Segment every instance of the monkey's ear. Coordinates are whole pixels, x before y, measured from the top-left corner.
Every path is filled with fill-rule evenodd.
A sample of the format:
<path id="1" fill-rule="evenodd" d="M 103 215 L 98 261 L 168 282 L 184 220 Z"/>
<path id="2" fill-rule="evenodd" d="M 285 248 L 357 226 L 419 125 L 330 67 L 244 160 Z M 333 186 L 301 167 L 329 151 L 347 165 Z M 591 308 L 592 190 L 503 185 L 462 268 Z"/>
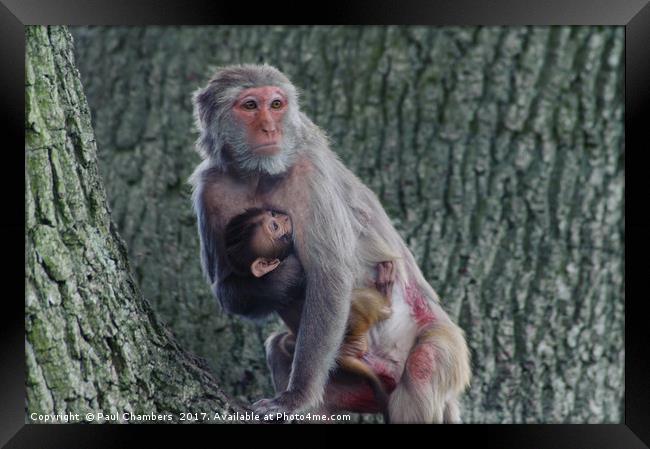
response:
<path id="1" fill-rule="evenodd" d="M 213 90 L 212 90 L 210 86 L 196 90 L 194 94 L 193 99 L 195 107 L 195 115 L 202 128 L 207 128 L 212 118 L 217 107 Z"/>
<path id="2" fill-rule="evenodd" d="M 251 265 L 251 271 L 254 276 L 258 278 L 272 271 L 278 267 L 280 263 L 280 259 L 265 259 L 260 257 L 255 260 Z"/>
<path id="3" fill-rule="evenodd" d="M 202 158 L 206 158 L 218 154 L 218 145 L 214 132 L 210 131 L 211 127 L 210 124 L 215 116 L 218 107 L 212 86 L 197 90 L 194 94 L 193 100 L 194 104 L 194 112 L 197 128 L 200 132 L 200 136 L 196 144 L 196 151 L 200 154 Z"/>

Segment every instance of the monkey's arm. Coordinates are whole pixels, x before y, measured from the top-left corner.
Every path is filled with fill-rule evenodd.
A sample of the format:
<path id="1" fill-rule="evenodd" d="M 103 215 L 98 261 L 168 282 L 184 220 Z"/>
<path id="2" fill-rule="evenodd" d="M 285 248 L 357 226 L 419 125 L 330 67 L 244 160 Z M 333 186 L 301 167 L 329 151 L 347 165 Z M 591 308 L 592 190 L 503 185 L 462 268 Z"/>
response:
<path id="1" fill-rule="evenodd" d="M 224 264 L 218 264 L 219 257 L 217 233 L 215 224 L 210 219 L 204 196 L 205 182 L 202 178 L 202 173 L 201 168 L 204 164 L 202 163 L 196 170 L 191 179 L 195 186 L 192 196 L 194 210 L 197 217 L 197 225 L 200 242 L 200 251 L 202 271 L 210 284 L 213 284 L 217 278 L 217 267 Z"/>
<path id="2" fill-rule="evenodd" d="M 343 183 L 319 176 L 311 180 L 308 210 L 292 213 L 296 225 L 294 230 L 295 248 L 305 270 L 307 283 L 304 303 L 289 383 L 286 391 L 273 399 L 264 399 L 254 404 L 259 413 L 285 411 L 300 411 L 317 404 L 322 400 L 325 385 L 343 339 L 350 308 L 351 293 L 355 275 L 358 271 L 355 258 L 358 230 L 354 227 L 349 209 L 346 205 Z"/>
<path id="3" fill-rule="evenodd" d="M 223 229 L 219 229 L 220 210 L 208 204 L 208 196 L 205 191 L 206 187 L 204 180 L 199 180 L 193 194 L 193 204 L 197 219 L 197 224 L 200 241 L 200 249 L 202 272 L 209 282 L 213 293 L 218 300 L 222 309 L 229 313 L 244 315 L 254 307 L 254 302 L 242 299 L 252 289 L 252 285 L 232 275 L 223 255 L 225 253 L 221 236 Z M 198 175 L 192 175 L 198 178 L 202 175 L 197 168 Z"/>

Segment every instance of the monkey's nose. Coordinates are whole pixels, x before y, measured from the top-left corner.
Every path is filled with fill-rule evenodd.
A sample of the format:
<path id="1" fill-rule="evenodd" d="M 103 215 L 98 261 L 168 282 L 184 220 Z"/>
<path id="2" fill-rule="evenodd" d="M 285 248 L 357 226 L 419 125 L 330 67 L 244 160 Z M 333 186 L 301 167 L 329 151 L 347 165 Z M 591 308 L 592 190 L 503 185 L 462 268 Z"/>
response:
<path id="1" fill-rule="evenodd" d="M 263 132 L 268 133 L 272 133 L 276 131 L 276 127 L 275 123 L 270 114 L 266 111 L 261 111 L 260 122 L 261 128 Z"/>

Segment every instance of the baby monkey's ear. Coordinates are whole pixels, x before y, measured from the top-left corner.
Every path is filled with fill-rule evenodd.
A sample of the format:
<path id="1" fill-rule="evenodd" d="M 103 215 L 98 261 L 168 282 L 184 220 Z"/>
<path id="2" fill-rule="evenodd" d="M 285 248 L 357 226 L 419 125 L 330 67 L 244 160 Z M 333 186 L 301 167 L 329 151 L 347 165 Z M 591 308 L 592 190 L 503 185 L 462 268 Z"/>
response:
<path id="1" fill-rule="evenodd" d="M 278 267 L 280 263 L 280 259 L 266 259 L 259 256 L 251 265 L 251 271 L 254 276 L 258 278 L 263 276 Z"/>

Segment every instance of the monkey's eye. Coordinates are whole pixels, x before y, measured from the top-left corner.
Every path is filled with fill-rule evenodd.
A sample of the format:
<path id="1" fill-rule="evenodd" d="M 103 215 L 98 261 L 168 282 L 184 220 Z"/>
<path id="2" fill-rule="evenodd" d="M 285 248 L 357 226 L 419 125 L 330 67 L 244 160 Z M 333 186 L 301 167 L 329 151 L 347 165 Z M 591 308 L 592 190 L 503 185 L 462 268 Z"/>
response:
<path id="1" fill-rule="evenodd" d="M 272 224 L 272 228 L 274 231 L 278 229 L 278 225 L 277 222 L 274 221 Z"/>
<path id="2" fill-rule="evenodd" d="M 276 217 L 276 212 L 275 211 L 271 211 L 271 215 L 272 217 Z"/>
<path id="3" fill-rule="evenodd" d="M 242 105 L 245 109 L 251 110 L 255 109 L 257 105 L 255 101 L 251 100 L 247 100 L 249 101 L 245 101 Z"/>
<path id="4" fill-rule="evenodd" d="M 282 103 L 280 100 L 276 99 L 271 102 L 271 106 L 273 109 L 277 109 L 281 108 L 282 104 Z"/>

